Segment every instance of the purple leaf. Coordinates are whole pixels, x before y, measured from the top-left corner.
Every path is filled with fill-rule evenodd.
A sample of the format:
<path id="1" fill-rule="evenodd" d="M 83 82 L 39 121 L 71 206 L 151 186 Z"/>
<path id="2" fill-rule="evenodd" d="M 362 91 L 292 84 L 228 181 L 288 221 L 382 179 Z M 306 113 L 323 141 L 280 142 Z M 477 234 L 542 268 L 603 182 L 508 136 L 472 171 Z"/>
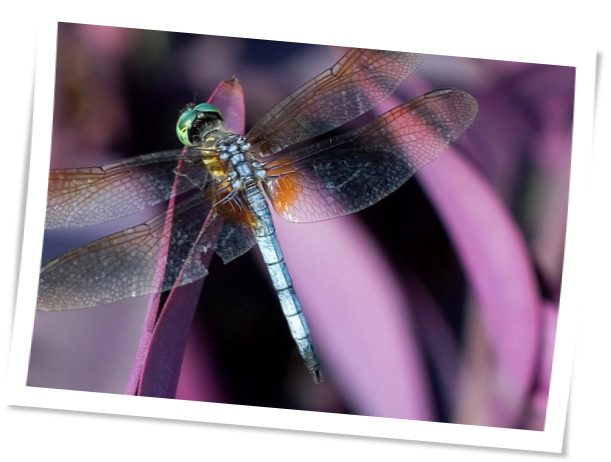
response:
<path id="1" fill-rule="evenodd" d="M 158 287 L 162 284 L 168 253 L 169 238 L 176 198 L 172 198 L 169 204 L 164 232 L 164 239 L 160 250 L 155 292 L 151 297 L 139 346 L 125 394 L 170 398 L 175 398 L 183 358 L 187 344 L 187 339 L 204 279 L 172 289 L 164 304 Z M 236 79 L 231 79 L 220 84 L 208 102 L 216 105 L 224 115 L 228 128 L 234 130 L 244 130 L 244 106 L 242 90 Z M 216 241 L 220 228 L 220 222 L 211 223 L 212 228 L 208 230 Z M 207 268 L 213 252 L 210 250 L 202 256 L 202 261 Z M 209 216 L 204 227 L 210 223 L 213 217 Z"/>
<path id="2" fill-rule="evenodd" d="M 449 149 L 420 172 L 418 178 L 434 205 L 455 247 L 475 297 L 485 331 L 486 338 L 490 343 L 494 369 L 485 411 L 474 424 L 507 427 L 514 427 L 521 417 L 524 403 L 532 383 L 537 352 L 540 301 L 526 245 L 519 230 L 504 206 L 484 179 L 464 160 L 453 149 Z M 486 402 L 480 395 L 479 400 Z"/>

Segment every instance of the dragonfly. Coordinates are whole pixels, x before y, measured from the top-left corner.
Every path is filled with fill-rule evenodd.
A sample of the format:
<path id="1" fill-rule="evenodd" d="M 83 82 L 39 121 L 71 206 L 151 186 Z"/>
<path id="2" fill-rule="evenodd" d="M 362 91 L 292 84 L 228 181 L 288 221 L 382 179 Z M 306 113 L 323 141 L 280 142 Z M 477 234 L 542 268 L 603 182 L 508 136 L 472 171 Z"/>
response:
<path id="1" fill-rule="evenodd" d="M 285 221 L 306 223 L 330 219 L 360 211 L 389 195 L 462 135 L 477 115 L 477 102 L 469 93 L 453 88 L 442 88 L 425 94 L 399 106 L 358 127 L 335 133 L 338 129 L 371 110 L 388 98 L 425 58 L 423 54 L 351 48 L 338 62 L 276 104 L 245 136 L 227 130 L 220 109 L 209 103 L 187 105 L 177 121 L 176 132 L 184 148 L 143 155 L 97 167 L 50 171 L 45 228 L 90 226 L 120 218 L 178 197 L 172 216 L 171 234 L 161 283 L 155 283 L 166 218 L 165 212 L 139 225 L 110 235 L 70 251 L 44 264 L 40 273 L 37 309 L 53 311 L 92 307 L 147 294 L 165 291 L 204 278 L 208 270 L 200 255 L 212 249 L 227 263 L 258 245 L 299 353 L 316 384 L 324 379 L 306 318 L 281 250 L 270 211 L 270 204 Z"/>

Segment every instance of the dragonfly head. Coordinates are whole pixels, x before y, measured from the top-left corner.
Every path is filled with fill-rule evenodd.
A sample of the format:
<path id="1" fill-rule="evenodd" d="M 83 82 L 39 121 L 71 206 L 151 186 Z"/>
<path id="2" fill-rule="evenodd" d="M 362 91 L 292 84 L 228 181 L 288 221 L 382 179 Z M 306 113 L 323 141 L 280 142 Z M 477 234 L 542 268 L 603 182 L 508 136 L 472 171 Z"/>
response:
<path id="1" fill-rule="evenodd" d="M 206 134 L 215 129 L 219 128 L 223 121 L 222 115 L 219 109 L 215 106 L 208 103 L 204 103 L 196 105 L 192 103 L 185 108 L 179 118 L 176 127 L 177 136 L 184 145 L 191 147 L 200 143 L 204 139 Z"/>

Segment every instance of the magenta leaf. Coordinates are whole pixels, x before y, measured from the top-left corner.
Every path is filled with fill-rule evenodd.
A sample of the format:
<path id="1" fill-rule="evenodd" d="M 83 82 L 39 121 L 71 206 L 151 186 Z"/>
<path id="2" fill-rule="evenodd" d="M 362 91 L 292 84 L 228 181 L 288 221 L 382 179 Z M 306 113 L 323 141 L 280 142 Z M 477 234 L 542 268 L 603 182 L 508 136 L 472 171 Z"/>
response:
<path id="1" fill-rule="evenodd" d="M 168 255 L 169 241 L 175 205 L 175 197 L 169 203 L 164 232 L 164 239 L 161 247 L 154 292 L 150 300 L 138 349 L 125 394 L 169 398 L 175 398 L 182 363 L 187 344 L 188 333 L 192 323 L 200 292 L 203 285 L 203 278 L 190 284 L 178 286 L 171 290 L 164 303 L 158 289 L 162 285 Z M 227 127 L 235 131 L 244 129 L 244 106 L 242 89 L 235 78 L 221 83 L 210 98 L 209 102 L 216 105 L 224 115 Z M 215 242 L 222 223 L 209 215 L 204 226 L 209 242 Z M 202 263 L 207 267 L 212 256 L 212 248 L 202 255 L 193 257 L 202 259 Z"/>

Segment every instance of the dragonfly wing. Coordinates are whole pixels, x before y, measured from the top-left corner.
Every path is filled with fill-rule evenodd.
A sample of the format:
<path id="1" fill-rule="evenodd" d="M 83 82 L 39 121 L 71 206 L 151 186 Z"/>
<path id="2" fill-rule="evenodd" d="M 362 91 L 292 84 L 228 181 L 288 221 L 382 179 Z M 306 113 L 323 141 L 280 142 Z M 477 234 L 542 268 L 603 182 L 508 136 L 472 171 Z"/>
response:
<path id="1" fill-rule="evenodd" d="M 37 306 L 40 310 L 61 310 L 91 307 L 110 303 L 124 299 L 170 289 L 176 285 L 182 285 L 204 277 L 207 272 L 199 257 L 200 253 L 214 247 L 215 227 L 219 225 L 216 215 L 206 222 L 210 212 L 210 203 L 202 200 L 197 193 L 176 205 L 171 231 L 169 253 L 163 283 L 154 285 L 158 262 L 158 256 L 164 233 L 165 212 L 138 226 L 108 236 L 71 251 L 46 263 L 41 270 Z"/>
<path id="2" fill-rule="evenodd" d="M 344 124 L 365 113 L 383 101 L 394 92 L 398 85 L 414 71 L 424 59 L 424 55 L 420 54 L 362 49 L 352 49 L 339 61 L 333 66 L 295 91 L 271 109 L 253 128 L 247 136 L 249 143 L 260 150 L 263 157 L 277 152 L 288 146 L 327 132 Z"/>
<path id="3" fill-rule="evenodd" d="M 50 174 L 45 228 L 49 229 L 72 226 L 87 226 L 108 221 L 134 213 L 169 199 L 174 194 L 180 194 L 194 187 L 204 189 L 210 180 L 210 176 L 202 164 L 201 152 L 188 149 L 183 154 L 181 150 L 166 151 L 148 154 L 94 168 L 85 168 L 62 170 L 52 170 Z M 181 158 L 181 178 L 175 191 L 174 187 L 177 166 Z"/>
<path id="4" fill-rule="evenodd" d="M 218 207 L 218 212 L 224 219 L 221 231 L 214 251 L 227 263 L 242 255 L 252 248 L 256 242 L 252 229 L 249 209 L 244 202 L 243 198 L 238 195 L 229 202 Z"/>
<path id="5" fill-rule="evenodd" d="M 378 117 L 373 121 L 354 130 L 289 153 L 264 165 L 267 172 L 266 189 L 276 211 L 287 220 L 295 222 L 313 222 L 341 216 L 364 209 L 388 195 L 400 186 L 417 171 L 432 160 L 451 142 L 456 140 L 473 121 L 477 112 L 477 103 L 471 95 L 459 90 L 447 88 L 427 93 Z"/>

